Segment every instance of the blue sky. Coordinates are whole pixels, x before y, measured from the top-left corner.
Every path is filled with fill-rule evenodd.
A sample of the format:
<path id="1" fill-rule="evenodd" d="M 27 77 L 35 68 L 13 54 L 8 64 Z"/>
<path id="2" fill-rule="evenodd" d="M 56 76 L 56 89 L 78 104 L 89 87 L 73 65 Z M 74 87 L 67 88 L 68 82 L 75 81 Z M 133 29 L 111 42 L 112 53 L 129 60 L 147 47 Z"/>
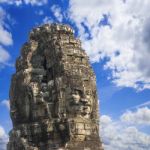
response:
<path id="1" fill-rule="evenodd" d="M 19 56 L 21 47 L 28 39 L 28 35 L 32 28 L 45 23 L 54 23 L 52 22 L 68 24 L 75 30 L 75 36 L 81 39 L 82 45 L 89 57 L 97 78 L 97 84 L 98 96 L 100 101 L 101 127 L 101 134 L 105 149 L 108 150 L 150 150 L 150 68 L 150 50 L 150 15 L 147 13 L 150 7 L 150 1 L 146 0 L 136 0 L 136 4 L 134 0 L 110 0 L 89 0 L 88 2 L 83 0 L 4 0 L 0 0 L 0 115 L 0 144 L 1 142 L 0 150 L 6 150 L 5 146 L 8 139 L 8 133 L 12 127 L 11 121 L 9 117 L 9 89 L 12 75 L 15 71 L 15 59 Z"/>

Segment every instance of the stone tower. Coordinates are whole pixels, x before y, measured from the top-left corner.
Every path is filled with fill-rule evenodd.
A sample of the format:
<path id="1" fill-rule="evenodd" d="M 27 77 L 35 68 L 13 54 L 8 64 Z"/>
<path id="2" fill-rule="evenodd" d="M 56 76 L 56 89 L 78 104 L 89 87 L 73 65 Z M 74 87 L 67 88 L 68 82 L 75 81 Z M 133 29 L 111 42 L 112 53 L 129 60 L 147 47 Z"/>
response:
<path id="1" fill-rule="evenodd" d="M 83 49 L 82 50 L 80 40 L 75 39 L 73 31 L 68 25 L 48 24 L 36 28 L 31 31 L 28 42 L 24 44 L 21 50 L 21 55 L 16 62 L 16 72 L 12 78 L 10 92 L 10 113 L 13 124 L 13 128 L 10 132 L 9 142 L 7 146 L 7 150 L 103 150 L 101 141 L 99 135 L 99 124 L 98 103 L 96 89 L 96 81 L 94 73 L 89 63 L 88 57 Z"/>

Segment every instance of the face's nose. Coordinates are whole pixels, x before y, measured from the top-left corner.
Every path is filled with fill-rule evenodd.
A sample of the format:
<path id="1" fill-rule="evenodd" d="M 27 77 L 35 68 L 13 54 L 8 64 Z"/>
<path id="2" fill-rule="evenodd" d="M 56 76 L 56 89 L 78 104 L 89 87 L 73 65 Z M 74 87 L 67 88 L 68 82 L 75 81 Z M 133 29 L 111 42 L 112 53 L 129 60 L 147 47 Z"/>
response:
<path id="1" fill-rule="evenodd" d="M 84 91 L 82 94 L 82 99 L 86 99 L 86 93 Z"/>

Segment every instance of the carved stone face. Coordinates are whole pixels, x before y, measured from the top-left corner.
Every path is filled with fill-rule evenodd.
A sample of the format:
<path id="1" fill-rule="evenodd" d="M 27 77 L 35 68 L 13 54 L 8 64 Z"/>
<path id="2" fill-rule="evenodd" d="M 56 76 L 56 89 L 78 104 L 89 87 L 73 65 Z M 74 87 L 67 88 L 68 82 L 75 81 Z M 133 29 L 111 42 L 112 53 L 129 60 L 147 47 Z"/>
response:
<path id="1" fill-rule="evenodd" d="M 39 92 L 39 88 L 37 83 L 33 83 L 32 85 L 31 83 L 32 91 L 34 96 L 37 96 Z"/>
<path id="2" fill-rule="evenodd" d="M 75 89 L 73 89 L 70 94 L 71 94 L 69 101 L 70 102 L 69 104 L 70 110 L 72 114 L 81 115 L 79 116 L 87 118 L 91 116 L 90 115 L 92 111 L 92 106 L 93 100 L 92 95 L 91 97 L 89 90 L 87 93 L 87 91 L 85 92 L 81 90 Z"/>

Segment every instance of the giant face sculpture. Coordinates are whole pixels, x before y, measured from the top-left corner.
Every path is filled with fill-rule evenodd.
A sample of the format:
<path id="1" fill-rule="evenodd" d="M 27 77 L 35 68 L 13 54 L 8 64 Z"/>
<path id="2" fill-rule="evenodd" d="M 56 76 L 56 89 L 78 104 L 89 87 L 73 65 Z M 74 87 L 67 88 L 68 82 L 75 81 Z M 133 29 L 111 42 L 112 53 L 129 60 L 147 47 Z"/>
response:
<path id="1" fill-rule="evenodd" d="M 70 92 L 68 94 L 69 96 L 67 100 L 68 104 L 66 105 L 68 105 L 68 109 L 69 113 L 73 114 L 74 116 L 75 114 L 75 117 L 79 116 L 85 118 L 89 118 L 92 112 L 93 98 L 91 94 L 90 95 L 90 91 L 84 89 L 75 88 L 67 90 Z"/>

